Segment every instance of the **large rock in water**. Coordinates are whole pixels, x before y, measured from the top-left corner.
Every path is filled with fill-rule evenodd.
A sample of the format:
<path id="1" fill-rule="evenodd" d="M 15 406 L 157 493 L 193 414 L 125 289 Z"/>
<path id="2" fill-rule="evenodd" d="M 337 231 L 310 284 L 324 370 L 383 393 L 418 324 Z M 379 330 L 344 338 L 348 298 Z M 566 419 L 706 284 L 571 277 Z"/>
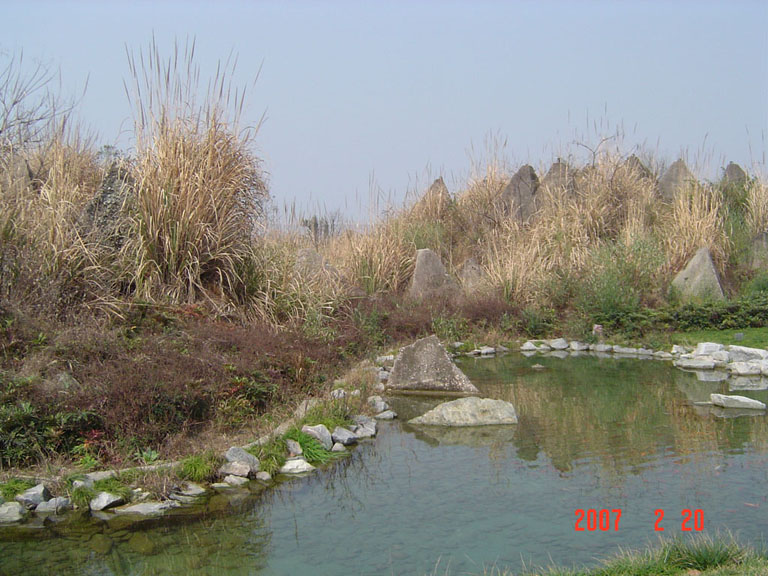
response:
<path id="1" fill-rule="evenodd" d="M 517 424 L 517 417 L 514 407 L 511 403 L 501 400 L 487 398 L 469 397 L 443 403 L 421 416 L 410 420 L 409 424 L 445 426 L 477 426 Z"/>
<path id="2" fill-rule="evenodd" d="M 722 287 L 708 248 L 704 247 L 699 249 L 683 270 L 679 272 L 672 282 L 672 286 L 679 291 L 681 298 L 685 301 L 700 299 L 701 300 L 724 300 L 724 295 Z"/>
<path id="3" fill-rule="evenodd" d="M 683 160 L 679 159 L 668 168 L 659 180 L 659 190 L 662 197 L 665 201 L 672 202 L 677 196 L 680 191 L 695 185 L 696 180 Z"/>
<path id="4" fill-rule="evenodd" d="M 716 394 L 712 393 L 710 397 L 712 404 L 716 406 L 720 406 L 726 408 L 741 408 L 761 410 L 765 410 L 766 406 L 764 403 L 747 397 L 735 395 L 726 395 Z"/>
<path id="5" fill-rule="evenodd" d="M 430 249 L 421 249 L 417 251 L 415 266 L 409 294 L 412 298 L 421 299 L 431 296 L 453 296 L 459 288 L 456 283 L 447 272 L 439 256 Z"/>
<path id="6" fill-rule="evenodd" d="M 529 165 L 524 165 L 513 175 L 510 181 L 503 190 L 501 194 L 501 205 L 502 209 L 505 214 L 510 214 L 516 219 L 524 223 L 527 222 L 536 210 L 535 195 L 539 186 L 539 180 L 533 168 Z"/>
<path id="7" fill-rule="evenodd" d="M 393 368 L 387 384 L 390 389 L 399 390 L 445 392 L 469 394 L 477 394 L 478 390 L 452 361 L 436 336 L 432 335 L 417 341 L 412 344 L 401 349 L 395 360 Z"/>

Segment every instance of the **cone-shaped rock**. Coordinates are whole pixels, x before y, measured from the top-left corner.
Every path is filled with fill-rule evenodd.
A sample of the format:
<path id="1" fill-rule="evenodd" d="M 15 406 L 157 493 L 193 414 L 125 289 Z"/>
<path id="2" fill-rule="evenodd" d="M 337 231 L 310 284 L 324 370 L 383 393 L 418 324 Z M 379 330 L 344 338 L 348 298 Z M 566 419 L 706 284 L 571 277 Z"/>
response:
<path id="1" fill-rule="evenodd" d="M 679 191 L 687 188 L 696 183 L 696 179 L 690 171 L 683 160 L 679 159 L 668 168 L 659 180 L 659 190 L 663 199 L 670 202 L 675 199 Z"/>
<path id="2" fill-rule="evenodd" d="M 446 392 L 469 394 L 477 394 L 478 390 L 451 360 L 446 351 L 436 336 L 434 335 L 422 339 L 402 348 L 396 358 L 387 385 L 390 389 L 399 390 Z"/>
<path id="3" fill-rule="evenodd" d="M 653 180 L 653 174 L 634 153 L 620 165 L 620 168 L 627 173 L 638 179 L 644 179 Z"/>
<path id="4" fill-rule="evenodd" d="M 435 219 L 439 220 L 444 218 L 448 212 L 452 203 L 452 199 L 442 177 L 440 177 L 433 182 L 423 196 L 413 207 L 413 213 L 419 217 Z"/>
<path id="5" fill-rule="evenodd" d="M 678 290 L 683 301 L 696 300 L 724 300 L 724 295 L 720 281 L 709 250 L 706 246 L 699 249 L 683 270 L 677 274 L 672 283 L 673 287 Z"/>
<path id="6" fill-rule="evenodd" d="M 458 287 L 452 277 L 448 274 L 439 256 L 430 249 L 421 249 L 417 251 L 415 266 L 409 293 L 410 297 L 418 299 L 436 295 L 451 296 L 457 291 Z"/>
<path id="7" fill-rule="evenodd" d="M 529 165 L 524 165 L 514 174 L 510 181 L 501 193 L 501 202 L 502 209 L 505 214 L 510 214 L 516 219 L 522 222 L 527 222 L 536 209 L 535 199 L 535 195 L 539 185 L 539 180 L 533 168 Z"/>
<path id="8" fill-rule="evenodd" d="M 747 175 L 739 165 L 731 161 L 724 170 L 723 180 L 726 185 L 733 185 L 742 184 L 747 181 Z"/>
<path id="9" fill-rule="evenodd" d="M 553 192 L 557 190 L 564 190 L 569 193 L 574 191 L 575 185 L 575 181 L 576 171 L 559 158 L 551 167 L 540 183 L 541 189 L 548 189 Z"/>

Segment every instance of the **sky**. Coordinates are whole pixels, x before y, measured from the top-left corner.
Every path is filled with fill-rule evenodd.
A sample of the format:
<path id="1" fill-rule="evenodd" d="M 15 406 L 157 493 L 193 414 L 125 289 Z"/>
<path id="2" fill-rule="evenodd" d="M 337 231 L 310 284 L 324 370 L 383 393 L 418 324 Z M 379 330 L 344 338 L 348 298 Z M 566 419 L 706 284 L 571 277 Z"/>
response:
<path id="1" fill-rule="evenodd" d="M 248 87 L 244 120 L 254 124 L 264 118 L 256 139 L 277 208 L 295 206 L 302 214 L 339 211 L 354 219 L 423 191 L 433 178 L 442 175 L 453 192 L 495 157 L 513 170 L 527 162 L 542 173 L 557 156 L 578 162 L 605 137 L 621 133 L 621 151 L 627 155 L 639 147 L 668 163 L 683 155 L 701 178 L 717 178 L 720 167 L 732 159 L 750 171 L 765 173 L 768 130 L 768 1 L 684 1 L 441 1 L 185 2 L 0 0 L 0 53 L 16 54 L 22 49 L 27 62 L 39 60 L 61 71 L 63 93 L 81 95 L 78 113 L 99 136 L 99 142 L 131 150 L 132 115 L 123 84 L 130 77 L 126 53 L 146 49 L 154 36 L 164 54 L 171 54 L 174 43 L 194 39 L 202 78 L 213 76 L 218 62 L 237 55 L 234 84 Z"/>

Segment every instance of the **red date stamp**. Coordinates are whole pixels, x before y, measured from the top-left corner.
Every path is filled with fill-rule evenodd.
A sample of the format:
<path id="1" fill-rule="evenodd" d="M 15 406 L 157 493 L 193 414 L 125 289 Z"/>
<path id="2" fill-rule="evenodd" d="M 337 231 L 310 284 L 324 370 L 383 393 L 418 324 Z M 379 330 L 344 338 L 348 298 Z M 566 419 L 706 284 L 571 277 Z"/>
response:
<path id="1" fill-rule="evenodd" d="M 576 516 L 575 531 L 618 531 L 622 514 L 622 509 L 578 509 L 574 511 Z M 684 532 L 704 530 L 704 512 L 700 509 L 682 509 L 680 530 Z M 656 519 L 654 525 L 654 531 L 664 531 L 662 524 L 665 514 L 664 509 L 658 509 L 654 511 Z"/>

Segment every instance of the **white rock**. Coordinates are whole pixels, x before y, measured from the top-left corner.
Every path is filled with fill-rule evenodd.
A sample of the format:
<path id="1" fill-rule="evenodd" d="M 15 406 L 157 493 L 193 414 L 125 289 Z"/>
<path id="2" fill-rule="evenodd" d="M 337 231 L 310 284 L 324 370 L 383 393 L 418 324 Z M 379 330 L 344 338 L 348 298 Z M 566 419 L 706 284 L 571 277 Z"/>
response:
<path id="1" fill-rule="evenodd" d="M 235 463 L 245 463 L 249 468 L 249 473 L 245 476 L 254 476 L 260 469 L 260 462 L 256 457 L 240 447 L 234 446 L 229 448 L 225 454 L 225 457 L 228 462 Z"/>
<path id="2" fill-rule="evenodd" d="M 655 353 L 652 349 L 643 348 L 639 348 L 637 352 L 639 356 L 651 356 Z"/>
<path id="3" fill-rule="evenodd" d="M 674 357 L 671 353 L 664 351 L 657 351 L 655 352 L 654 352 L 653 356 L 661 360 L 668 360 L 674 358 Z"/>
<path id="4" fill-rule="evenodd" d="M 577 341 L 571 341 L 569 345 L 570 350 L 579 352 L 580 351 L 585 351 L 589 350 L 589 346 L 588 344 Z"/>
<path id="5" fill-rule="evenodd" d="M 377 414 L 376 414 L 375 418 L 379 420 L 391 420 L 396 419 L 397 415 L 394 411 L 390 410 L 386 410 Z"/>
<path id="6" fill-rule="evenodd" d="M 613 346 L 608 344 L 592 344 L 589 348 L 591 351 L 601 353 L 609 353 L 613 351 Z"/>
<path id="7" fill-rule="evenodd" d="M 378 373 L 378 381 L 380 382 L 384 382 L 388 381 L 390 373 L 389 371 L 381 369 Z"/>
<path id="8" fill-rule="evenodd" d="M 728 349 L 731 361 L 736 362 L 744 362 L 754 360 L 761 360 L 768 359 L 768 351 L 761 349 L 745 347 L 741 346 L 731 345 Z"/>
<path id="9" fill-rule="evenodd" d="M 302 458 L 295 458 L 293 459 L 288 459 L 280 470 L 280 474 L 297 474 L 310 472 L 316 469 Z"/>
<path id="10" fill-rule="evenodd" d="M 232 475 L 247 478 L 251 472 L 250 466 L 244 462 L 227 462 L 219 468 L 218 473 L 220 477 L 228 476 Z"/>
<path id="11" fill-rule="evenodd" d="M 674 362 L 674 366 L 682 369 L 691 370 L 713 370 L 715 366 L 715 362 L 710 358 L 701 357 L 699 358 L 680 358 Z"/>
<path id="12" fill-rule="evenodd" d="M 375 413 L 382 412 L 389 409 L 388 404 L 379 396 L 370 396 L 367 400 L 367 402 L 372 408 Z"/>
<path id="13" fill-rule="evenodd" d="M 613 346 L 613 351 L 615 354 L 632 355 L 638 355 L 638 348 L 620 346 L 620 345 Z"/>
<path id="14" fill-rule="evenodd" d="M 710 342 L 703 342 L 698 344 L 693 352 L 694 356 L 710 356 L 716 352 L 723 351 L 725 347 L 722 344 Z"/>
<path id="15" fill-rule="evenodd" d="M 711 353 L 711 358 L 719 365 L 723 365 L 728 363 L 731 361 L 730 357 L 730 353 L 726 350 L 722 350 Z"/>
<path id="16" fill-rule="evenodd" d="M 377 357 L 375 362 L 377 366 L 384 366 L 391 365 L 394 361 L 394 355 L 383 355 Z"/>
<path id="17" fill-rule="evenodd" d="M 716 394 L 712 393 L 710 397 L 712 404 L 726 408 L 743 408 L 764 410 L 767 406 L 763 403 L 748 397 L 733 395 L 726 395 Z"/>
<path id="18" fill-rule="evenodd" d="M 479 350 L 481 356 L 488 356 L 495 355 L 496 353 L 496 349 L 492 347 L 488 346 L 482 346 Z"/>
<path id="19" fill-rule="evenodd" d="M 469 397 L 443 403 L 419 417 L 409 420 L 410 424 L 450 426 L 475 426 L 513 424 L 517 423 L 516 411 L 511 403 L 496 399 Z"/>
<path id="20" fill-rule="evenodd" d="M 342 444 L 337 442 L 333 446 L 331 450 L 333 452 L 347 452 L 347 448 Z"/>
<path id="21" fill-rule="evenodd" d="M 264 471 L 260 471 L 256 476 L 256 480 L 266 483 L 270 483 L 272 481 L 272 477 L 268 472 Z"/>
<path id="22" fill-rule="evenodd" d="M 569 342 L 563 338 L 553 339 L 548 341 L 548 345 L 555 350 L 565 350 L 569 348 Z"/>
<path id="23" fill-rule="evenodd" d="M 344 399 L 346 396 L 346 391 L 343 389 L 333 389 L 330 394 L 332 399 Z"/>
<path id="24" fill-rule="evenodd" d="M 732 362 L 726 366 L 728 371 L 737 376 L 751 376 L 760 375 L 762 372 L 762 362 L 751 361 L 753 362 Z"/>
<path id="25" fill-rule="evenodd" d="M 332 436 L 325 425 L 319 424 L 320 425 L 310 426 L 306 425 L 302 427 L 302 432 L 303 432 L 317 439 L 322 444 L 325 449 L 329 450 L 332 448 L 333 444 Z"/>
<path id="26" fill-rule="evenodd" d="M 289 452 L 293 456 L 298 456 L 303 454 L 303 450 L 300 445 L 297 441 L 290 439 L 286 439 L 286 446 Z"/>
<path id="27" fill-rule="evenodd" d="M 677 356 L 680 355 L 688 353 L 689 349 L 684 346 L 678 345 L 673 345 L 671 352 L 672 354 Z"/>

